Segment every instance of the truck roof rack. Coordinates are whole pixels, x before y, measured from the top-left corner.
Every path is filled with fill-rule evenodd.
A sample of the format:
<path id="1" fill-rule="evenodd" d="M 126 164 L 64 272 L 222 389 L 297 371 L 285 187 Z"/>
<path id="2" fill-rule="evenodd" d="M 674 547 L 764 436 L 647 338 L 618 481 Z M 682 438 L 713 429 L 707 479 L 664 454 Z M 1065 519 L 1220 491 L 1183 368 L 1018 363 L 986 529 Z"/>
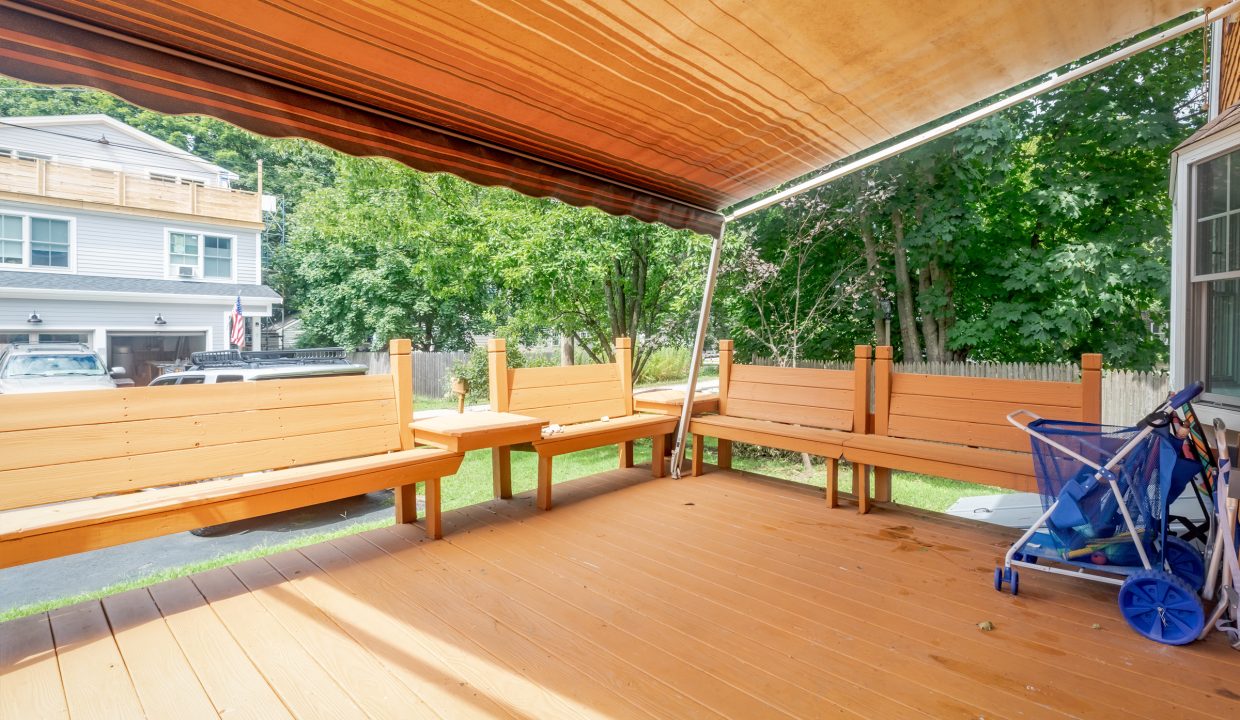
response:
<path id="1" fill-rule="evenodd" d="M 259 351 L 231 350 L 195 352 L 191 354 L 191 364 L 194 369 L 223 368 L 255 368 L 273 366 L 304 365 L 349 365 L 346 351 L 339 347 L 298 349 Z"/>

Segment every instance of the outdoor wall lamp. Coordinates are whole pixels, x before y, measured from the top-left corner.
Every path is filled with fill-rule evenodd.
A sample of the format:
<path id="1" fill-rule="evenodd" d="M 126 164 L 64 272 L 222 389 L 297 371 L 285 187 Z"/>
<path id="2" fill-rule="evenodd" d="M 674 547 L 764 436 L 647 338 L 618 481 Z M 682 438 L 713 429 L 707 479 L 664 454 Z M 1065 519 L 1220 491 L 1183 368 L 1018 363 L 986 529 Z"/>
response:
<path id="1" fill-rule="evenodd" d="M 162 317 L 162 313 L 158 313 L 153 321 L 155 325 L 166 325 L 167 321 Z"/>
<path id="2" fill-rule="evenodd" d="M 37 311 L 33 311 L 28 317 L 27 322 L 31 324 L 40 324 L 43 322 Z"/>
<path id="3" fill-rule="evenodd" d="M 883 315 L 884 319 L 891 320 L 891 302 L 889 298 L 883 297 L 879 302 L 880 308 Z"/>

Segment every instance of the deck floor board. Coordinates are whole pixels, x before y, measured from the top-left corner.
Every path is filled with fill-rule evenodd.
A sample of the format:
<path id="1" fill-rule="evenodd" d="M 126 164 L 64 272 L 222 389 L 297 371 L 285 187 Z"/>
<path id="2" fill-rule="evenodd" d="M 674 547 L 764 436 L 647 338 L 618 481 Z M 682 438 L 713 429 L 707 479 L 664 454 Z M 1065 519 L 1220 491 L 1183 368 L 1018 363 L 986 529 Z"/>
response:
<path id="1" fill-rule="evenodd" d="M 733 472 L 712 472 L 697 478 L 652 480 L 638 467 L 557 484 L 555 510 L 537 512 L 531 493 L 446 513 L 444 542 L 429 542 L 419 525 L 384 528 L 0 625 L 0 718 L 168 717 L 341 718 L 660 718 L 664 717 L 903 718 L 951 717 L 1230 718 L 1240 716 L 1240 657 L 1219 637 L 1181 649 L 1144 641 L 1124 626 L 1109 588 L 1034 572 L 1024 573 L 1020 597 L 993 592 L 989 576 L 1013 532 L 893 506 L 866 515 L 826 507 L 819 489 Z"/>

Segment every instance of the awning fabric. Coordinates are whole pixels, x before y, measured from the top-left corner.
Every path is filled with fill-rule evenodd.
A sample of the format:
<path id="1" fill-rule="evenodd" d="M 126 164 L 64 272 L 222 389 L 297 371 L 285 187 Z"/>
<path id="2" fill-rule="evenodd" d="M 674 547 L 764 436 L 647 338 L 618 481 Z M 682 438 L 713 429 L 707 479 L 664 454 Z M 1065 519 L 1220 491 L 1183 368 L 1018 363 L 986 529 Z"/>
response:
<path id="1" fill-rule="evenodd" d="M 16 0 L 0 5 L 0 73 L 37 83 L 90 85 L 161 112 L 211 114 L 263 135 L 308 137 L 350 154 L 389 156 L 422 170 L 451 172 L 468 180 L 709 233 L 719 229 L 720 210 L 1197 8 L 1201 0 L 938 0 L 926 3 L 879 0 L 85 0 Z"/>

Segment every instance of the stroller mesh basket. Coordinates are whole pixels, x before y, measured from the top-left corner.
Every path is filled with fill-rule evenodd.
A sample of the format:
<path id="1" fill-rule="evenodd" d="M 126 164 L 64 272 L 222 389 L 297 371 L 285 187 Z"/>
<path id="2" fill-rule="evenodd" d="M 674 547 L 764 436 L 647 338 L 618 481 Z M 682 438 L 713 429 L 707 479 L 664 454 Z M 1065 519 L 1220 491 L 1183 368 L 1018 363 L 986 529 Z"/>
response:
<path id="1" fill-rule="evenodd" d="M 1101 565 L 1140 565 L 1140 558 L 1132 537 L 1127 530 L 1117 497 L 1106 479 L 1098 477 L 1097 467 L 1106 466 L 1124 446 L 1138 437 L 1139 429 L 1039 418 L 1028 425 L 1038 434 L 1031 435 L 1038 489 L 1044 511 L 1050 511 L 1045 526 L 1062 559 Z M 1169 477 L 1168 461 L 1175 463 L 1174 453 L 1160 433 L 1154 432 L 1146 435 L 1111 467 L 1128 513 L 1151 561 L 1159 564 L 1166 505 L 1164 494 L 1168 489 L 1160 479 Z M 1088 459 L 1094 468 L 1064 450 Z"/>

